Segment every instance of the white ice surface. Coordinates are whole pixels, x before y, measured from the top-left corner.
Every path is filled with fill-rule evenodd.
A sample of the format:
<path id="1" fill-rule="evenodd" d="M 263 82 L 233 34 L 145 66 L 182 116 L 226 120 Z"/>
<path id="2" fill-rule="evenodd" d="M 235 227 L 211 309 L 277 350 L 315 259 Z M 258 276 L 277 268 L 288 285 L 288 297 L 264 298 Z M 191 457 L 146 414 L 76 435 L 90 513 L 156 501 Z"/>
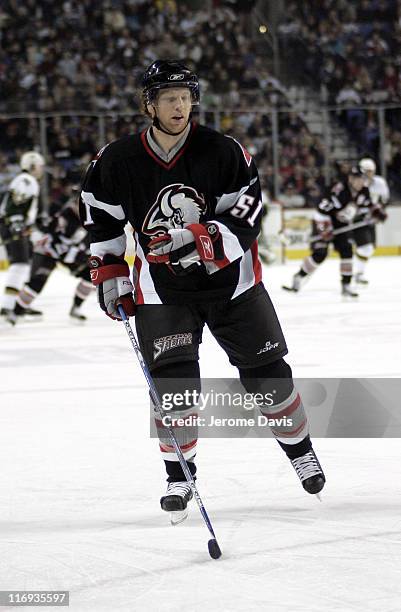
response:
<path id="1" fill-rule="evenodd" d="M 208 533 L 193 501 L 188 521 L 174 529 L 159 508 L 159 497 L 164 489 L 164 472 L 155 440 L 149 439 L 147 394 L 144 380 L 122 325 L 106 319 L 91 296 L 85 308 L 90 318 L 84 327 L 71 324 L 67 315 L 75 282 L 66 272 L 56 271 L 35 305 L 46 312 L 43 323 L 21 323 L 14 329 L 0 328 L 0 589 L 69 590 L 71 611 L 239 611 L 268 610 L 272 612 L 399 612 L 401 608 L 401 535 L 400 440 L 316 440 L 315 446 L 328 477 L 322 503 L 303 492 L 288 461 L 273 440 L 200 440 L 198 456 L 199 488 L 223 551 L 223 558 L 216 562 L 207 555 Z M 400 376 L 401 258 L 374 258 L 369 267 L 370 287 L 362 290 L 360 300 L 344 302 L 339 294 L 338 261 L 328 260 L 298 296 L 280 290 L 298 265 L 265 268 L 264 279 L 280 316 L 290 350 L 288 358 L 296 377 Z M 202 375 L 213 377 L 236 375 L 217 345 L 206 332 L 201 351 Z M 0 288 L 6 276 L 0 272 Z"/>

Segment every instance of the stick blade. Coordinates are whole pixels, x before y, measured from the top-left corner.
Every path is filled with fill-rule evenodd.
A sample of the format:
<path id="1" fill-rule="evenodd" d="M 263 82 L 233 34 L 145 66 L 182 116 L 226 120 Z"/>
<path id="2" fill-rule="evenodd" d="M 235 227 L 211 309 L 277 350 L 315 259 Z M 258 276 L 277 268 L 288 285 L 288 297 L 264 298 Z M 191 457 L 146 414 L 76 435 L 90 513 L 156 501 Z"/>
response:
<path id="1" fill-rule="evenodd" d="M 210 539 L 208 542 L 208 548 L 210 556 L 214 559 L 219 559 L 222 555 L 222 553 L 216 539 Z"/>

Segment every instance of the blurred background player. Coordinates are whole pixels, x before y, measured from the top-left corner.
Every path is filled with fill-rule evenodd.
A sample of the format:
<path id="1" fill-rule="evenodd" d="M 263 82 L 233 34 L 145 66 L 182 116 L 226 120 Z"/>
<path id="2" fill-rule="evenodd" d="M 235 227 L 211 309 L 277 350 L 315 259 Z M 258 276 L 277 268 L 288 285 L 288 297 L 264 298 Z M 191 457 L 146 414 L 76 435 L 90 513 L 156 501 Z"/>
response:
<path id="1" fill-rule="evenodd" d="M 13 311 L 17 295 L 22 287 L 29 273 L 29 266 L 32 250 L 30 235 L 35 226 L 39 205 L 40 181 L 44 175 L 45 161 L 42 155 L 35 151 L 28 151 L 22 155 L 20 162 L 21 172 L 11 182 L 0 204 L 0 235 L 7 254 L 9 265 L 4 292 L 0 304 L 0 315 L 6 317 Z M 31 315 L 36 312 L 30 310 Z"/>
<path id="2" fill-rule="evenodd" d="M 358 167 L 352 167 L 348 172 L 346 180 L 336 182 L 330 189 L 326 197 L 320 201 L 314 214 L 312 226 L 312 236 L 318 235 L 318 239 L 311 241 L 311 247 L 312 253 L 303 260 L 300 270 L 294 275 L 292 285 L 283 287 L 284 289 L 295 292 L 299 291 L 303 283 L 318 267 L 327 258 L 329 243 L 333 241 L 333 245 L 340 257 L 340 268 L 342 295 L 348 297 L 358 297 L 357 293 L 351 288 L 353 247 L 352 242 L 353 234 L 352 230 L 341 233 L 333 236 L 333 230 L 344 229 L 353 222 L 359 210 L 372 210 L 372 205 L 368 188 L 364 184 L 364 175 Z"/>
<path id="3" fill-rule="evenodd" d="M 88 234 L 81 224 L 78 214 L 78 187 L 74 186 L 68 199 L 62 206 L 52 205 L 47 221 L 43 222 L 41 228 L 45 233 L 42 239 L 35 244 L 29 280 L 16 297 L 16 303 L 12 312 L 7 313 L 8 323 L 15 324 L 19 317 L 25 314 L 33 301 L 42 290 L 55 267 L 60 262 L 69 269 L 74 276 L 80 279 L 75 291 L 71 308 L 69 314 L 71 318 L 80 321 L 85 321 L 86 317 L 81 310 L 81 306 L 84 301 L 93 290 L 87 263 L 90 255 Z M 37 310 L 37 314 L 43 314 Z"/>
<path id="4" fill-rule="evenodd" d="M 268 204 L 266 201 L 266 194 L 265 195 L 262 190 L 262 201 L 263 205 L 262 214 L 261 229 L 260 233 L 258 237 L 258 251 L 259 257 L 262 262 L 266 264 L 273 264 L 276 260 L 276 255 L 273 250 L 269 247 L 266 227 L 268 223 L 267 221 L 268 209 Z"/>
<path id="5" fill-rule="evenodd" d="M 367 221 L 367 226 L 354 230 L 354 239 L 356 246 L 355 279 L 358 284 L 367 285 L 368 281 L 364 276 L 367 263 L 374 252 L 376 240 L 376 229 L 374 223 L 368 223 L 373 214 L 376 221 L 384 222 L 387 218 L 387 214 L 384 208 L 388 204 L 390 197 L 390 191 L 386 180 L 382 177 L 376 174 L 376 164 L 371 158 L 362 158 L 359 163 L 359 167 L 363 174 L 365 179 L 365 186 L 368 187 L 373 207 L 360 208 L 354 222 Z"/>

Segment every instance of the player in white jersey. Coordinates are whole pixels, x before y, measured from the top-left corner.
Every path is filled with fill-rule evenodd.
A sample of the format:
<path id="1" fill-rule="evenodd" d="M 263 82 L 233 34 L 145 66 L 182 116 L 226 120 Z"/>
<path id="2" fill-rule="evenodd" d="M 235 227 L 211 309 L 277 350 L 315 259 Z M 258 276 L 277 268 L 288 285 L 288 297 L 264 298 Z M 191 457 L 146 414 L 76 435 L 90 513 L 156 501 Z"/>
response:
<path id="1" fill-rule="evenodd" d="M 28 151 L 22 155 L 20 162 L 21 172 L 11 182 L 0 204 L 0 236 L 7 253 L 9 264 L 4 292 L 0 304 L 0 314 L 6 317 L 14 308 L 16 297 L 21 289 L 29 273 L 29 264 L 31 256 L 31 246 L 29 235 L 35 223 L 39 205 L 40 181 L 44 173 L 45 161 L 42 155 L 34 151 Z"/>
<path id="2" fill-rule="evenodd" d="M 379 222 L 383 222 L 388 217 L 384 207 L 388 204 L 390 197 L 390 191 L 386 180 L 382 177 L 376 174 L 376 164 L 371 158 L 364 158 L 359 161 L 359 166 L 365 178 L 365 186 L 369 189 L 371 200 L 375 209 L 375 217 Z M 374 224 L 369 224 L 354 231 L 354 239 L 356 246 L 355 279 L 358 284 L 366 285 L 368 282 L 364 275 L 367 263 L 374 252 L 376 239 Z M 371 217 L 372 210 L 361 210 L 355 221 L 368 221 Z"/>

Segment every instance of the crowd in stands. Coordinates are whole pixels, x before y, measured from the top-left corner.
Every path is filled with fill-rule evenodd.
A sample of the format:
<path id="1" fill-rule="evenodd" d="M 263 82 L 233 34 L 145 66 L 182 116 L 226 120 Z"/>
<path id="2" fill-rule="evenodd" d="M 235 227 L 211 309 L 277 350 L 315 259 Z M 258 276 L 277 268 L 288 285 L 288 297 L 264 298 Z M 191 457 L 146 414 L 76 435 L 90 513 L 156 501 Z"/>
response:
<path id="1" fill-rule="evenodd" d="M 308 84 L 321 90 L 325 102 L 332 106 L 339 105 L 345 108 L 338 113 L 338 121 L 345 126 L 360 155 L 371 156 L 377 160 L 379 155 L 379 119 L 377 111 L 372 105 L 401 106 L 401 0 L 395 0 L 312 0 L 305 2 L 301 0 L 291 0 L 287 3 L 285 17 L 278 27 L 281 52 L 293 68 L 293 74 L 299 79 L 307 79 Z M 385 149 L 385 159 L 390 179 L 400 184 L 401 156 L 400 146 L 401 136 L 401 110 L 388 108 L 385 114 L 387 129 Z"/>
<path id="2" fill-rule="evenodd" d="M 199 74 L 201 83 L 203 120 L 212 127 L 219 128 L 242 141 L 256 157 L 266 192 L 273 197 L 274 189 L 270 114 L 266 112 L 255 113 L 250 110 L 288 107 L 285 91 L 280 82 L 272 76 L 249 31 L 250 24 L 249 13 L 255 3 L 251 0 L 204 1 L 186 0 L 69 0 L 59 3 L 48 0 L 26 0 L 23 4 L 16 0 L 5 0 L 0 7 L 0 86 L 3 94 L 0 98 L 0 151 L 13 163 L 26 148 L 39 145 L 42 127 L 37 116 L 44 113 L 48 158 L 51 164 L 50 197 L 55 197 L 65 181 L 74 181 L 99 147 L 118 136 L 142 129 L 148 121 L 140 115 L 138 91 L 141 73 L 155 58 L 168 57 L 180 58 Z M 311 202 L 322 186 L 320 145 L 296 115 L 282 113 L 280 117 L 281 144 L 280 185 L 283 195 L 291 196 L 294 180 L 303 204 Z M 1 119 L 1 112 L 10 114 L 33 113 L 31 118 Z"/>
<path id="3" fill-rule="evenodd" d="M 67 182 L 77 182 L 82 171 L 98 149 L 114 138 L 144 129 L 147 119 L 140 114 L 138 94 L 141 74 L 154 59 L 165 57 L 181 59 L 200 75 L 202 101 L 201 116 L 203 122 L 239 139 L 256 158 L 265 192 L 272 198 L 277 187 L 273 163 L 271 107 L 278 109 L 279 147 L 278 153 L 279 197 L 287 206 L 313 206 L 323 195 L 325 152 L 321 139 L 311 133 L 302 116 L 291 111 L 285 87 L 268 69 L 266 46 L 262 48 L 252 28 L 250 12 L 256 2 L 251 0 L 69 0 L 56 3 L 51 0 L 3 0 L 0 9 L 0 182 L 25 149 L 40 146 L 46 133 L 46 155 L 51 166 L 50 197 L 55 198 Z M 398 37 L 401 43 L 400 0 L 358 0 L 352 4 L 345 0 L 289 0 L 285 5 L 285 18 L 278 29 L 283 59 L 292 66 L 296 77 L 311 77 L 316 86 L 325 85 L 329 104 L 355 104 L 374 102 L 401 102 L 400 93 Z M 348 128 L 363 154 L 378 157 L 378 120 L 376 111 L 345 109 L 339 118 Z M 385 153 L 390 172 L 401 174 L 401 114 L 387 110 L 388 134 Z"/>

